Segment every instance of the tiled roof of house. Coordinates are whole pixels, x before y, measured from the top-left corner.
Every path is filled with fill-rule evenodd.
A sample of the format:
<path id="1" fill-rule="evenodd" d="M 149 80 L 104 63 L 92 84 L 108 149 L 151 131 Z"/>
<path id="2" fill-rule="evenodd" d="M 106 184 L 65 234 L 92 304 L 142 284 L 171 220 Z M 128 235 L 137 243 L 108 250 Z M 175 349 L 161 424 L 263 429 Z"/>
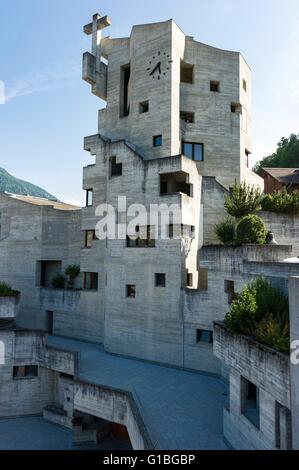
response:
<path id="1" fill-rule="evenodd" d="M 288 185 L 289 184 L 299 184 L 299 168 L 263 168 L 263 171 L 271 176 L 281 183 Z"/>

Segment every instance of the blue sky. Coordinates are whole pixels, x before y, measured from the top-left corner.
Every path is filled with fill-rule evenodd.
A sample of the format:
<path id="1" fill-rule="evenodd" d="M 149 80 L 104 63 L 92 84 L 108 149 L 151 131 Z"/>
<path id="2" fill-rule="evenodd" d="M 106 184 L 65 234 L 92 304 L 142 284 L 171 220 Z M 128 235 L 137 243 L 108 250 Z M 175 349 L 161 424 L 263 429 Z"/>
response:
<path id="1" fill-rule="evenodd" d="M 83 52 L 90 49 L 90 38 L 82 33 L 83 24 L 89 22 L 93 13 L 108 14 L 112 19 L 112 25 L 105 33 L 113 37 L 129 35 L 132 25 L 173 18 L 187 34 L 194 36 L 196 40 L 222 48 L 242 52 L 253 71 L 253 117 L 254 161 L 273 152 L 280 137 L 299 132 L 299 6 L 298 0 L 104 0 L 0 0 L 0 81 L 5 82 L 6 104 L 0 104 L 0 165 L 15 175 L 39 185 L 63 200 L 72 201 L 83 201 L 83 193 L 81 189 L 82 167 L 89 163 L 89 154 L 82 150 L 84 136 L 97 133 L 97 110 L 104 105 L 100 100 L 91 94 L 89 86 L 81 80 L 81 57 Z"/>

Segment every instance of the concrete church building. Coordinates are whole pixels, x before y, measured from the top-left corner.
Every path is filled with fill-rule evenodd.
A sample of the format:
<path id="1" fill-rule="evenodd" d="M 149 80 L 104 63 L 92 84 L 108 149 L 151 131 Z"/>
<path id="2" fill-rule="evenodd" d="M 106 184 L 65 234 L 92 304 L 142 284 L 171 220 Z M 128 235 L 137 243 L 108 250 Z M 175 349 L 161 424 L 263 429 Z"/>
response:
<path id="1" fill-rule="evenodd" d="M 240 391 L 235 381 L 247 375 L 226 351 L 221 322 L 229 308 L 231 291 L 239 292 L 247 281 L 264 272 L 288 289 L 289 278 L 299 276 L 299 263 L 288 264 L 285 260 L 298 255 L 298 217 L 290 216 L 284 222 L 268 213 L 263 214 L 279 245 L 228 249 L 218 244 L 213 228 L 224 215 L 224 197 L 236 180 L 263 188 L 264 182 L 249 169 L 251 142 L 251 72 L 242 55 L 205 45 L 184 34 L 174 21 L 134 26 L 129 38 L 102 37 L 102 33 L 110 24 L 110 18 L 96 14 L 83 31 L 92 38 L 92 51 L 83 55 L 83 79 L 90 84 L 92 93 L 107 103 L 99 112 L 98 134 L 85 138 L 84 147 L 93 161 L 83 169 L 83 188 L 86 192 L 86 207 L 80 209 L 60 203 L 5 194 L 0 196 L 1 229 L 0 244 L 0 279 L 20 291 L 20 297 L 9 307 L 0 303 L 0 414 L 1 418 L 36 415 L 63 428 L 71 435 L 73 445 L 117 445 L 121 448 L 146 449 L 179 449 L 276 448 L 278 439 L 269 428 L 276 419 L 280 394 L 276 394 L 273 407 L 265 415 L 262 429 L 246 433 L 245 418 L 231 404 Z M 149 219 L 134 227 L 135 237 L 119 236 L 102 240 L 97 237 L 98 209 L 104 205 L 117 208 L 116 224 L 126 224 L 135 216 L 126 212 L 131 205 L 142 205 L 157 216 L 162 207 L 174 205 L 179 208 L 176 218 L 165 227 L 154 226 Z M 298 408 L 298 394 L 290 392 L 282 398 L 280 448 L 295 448 L 289 436 Z M 73 289 L 53 289 L 52 278 L 70 265 L 80 265 L 80 274 Z M 259 383 L 271 396 L 270 382 Z M 231 413 L 225 412 L 223 430 L 223 408 L 228 406 L 228 394 Z M 118 207 L 119 197 L 126 198 L 126 206 Z M 289 379 L 291 371 L 285 367 L 284 372 Z M 7 321 L 8 307 L 13 312 Z"/>

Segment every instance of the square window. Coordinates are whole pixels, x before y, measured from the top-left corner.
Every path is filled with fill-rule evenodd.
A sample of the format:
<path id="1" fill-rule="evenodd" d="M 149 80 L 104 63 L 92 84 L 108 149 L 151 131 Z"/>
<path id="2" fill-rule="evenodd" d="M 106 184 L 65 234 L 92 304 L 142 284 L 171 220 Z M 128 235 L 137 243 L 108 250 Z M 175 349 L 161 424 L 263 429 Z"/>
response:
<path id="1" fill-rule="evenodd" d="M 37 377 L 38 375 L 38 366 L 34 365 L 34 366 L 29 365 L 31 366 L 14 366 L 13 369 L 13 377 L 14 379 L 27 378 Z"/>
<path id="2" fill-rule="evenodd" d="M 237 114 L 242 114 L 242 105 L 239 103 L 231 103 L 231 112 Z"/>
<path id="3" fill-rule="evenodd" d="M 149 110 L 149 101 L 144 101 L 139 104 L 139 112 L 140 114 L 147 113 Z"/>
<path id="4" fill-rule="evenodd" d="M 98 290 L 98 273 L 90 272 L 85 272 L 83 278 L 83 282 L 84 290 Z"/>
<path id="5" fill-rule="evenodd" d="M 136 286 L 134 285 L 127 285 L 127 297 L 130 298 L 136 298 Z"/>
<path id="6" fill-rule="evenodd" d="M 218 81 L 210 81 L 210 91 L 213 92 L 220 92 L 220 82 Z"/>
<path id="7" fill-rule="evenodd" d="M 93 204 L 93 191 L 92 189 L 88 189 L 87 191 L 86 189 L 86 207 L 91 207 Z"/>
<path id="8" fill-rule="evenodd" d="M 194 65 L 190 64 L 188 64 L 182 61 L 181 64 L 180 77 L 181 75 L 181 83 L 186 83 L 193 84 L 194 69 Z"/>
<path id="9" fill-rule="evenodd" d="M 184 121 L 186 123 L 194 123 L 195 121 L 195 116 L 194 112 L 181 111 L 180 114 L 180 119 Z"/>
<path id="10" fill-rule="evenodd" d="M 213 331 L 198 329 L 197 332 L 197 343 L 202 343 L 200 342 L 211 344 L 213 343 Z"/>
<path id="11" fill-rule="evenodd" d="M 155 275 L 155 283 L 156 287 L 166 287 L 166 276 L 165 274 L 157 273 Z"/>
<path id="12" fill-rule="evenodd" d="M 153 137 L 153 147 L 158 147 L 162 146 L 163 140 L 162 135 L 158 135 Z"/>
<path id="13" fill-rule="evenodd" d="M 202 162 L 204 159 L 204 147 L 202 143 L 198 143 L 186 142 L 182 141 L 182 152 L 184 156 L 195 161 Z"/>

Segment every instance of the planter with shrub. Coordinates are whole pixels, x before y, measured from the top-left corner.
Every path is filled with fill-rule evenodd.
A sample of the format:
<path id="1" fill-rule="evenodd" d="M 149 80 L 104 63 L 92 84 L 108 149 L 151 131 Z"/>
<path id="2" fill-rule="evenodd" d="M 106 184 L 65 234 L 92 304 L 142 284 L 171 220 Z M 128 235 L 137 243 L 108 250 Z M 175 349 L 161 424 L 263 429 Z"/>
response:
<path id="1" fill-rule="evenodd" d="M 230 311 L 225 315 L 225 326 L 232 332 L 254 337 L 260 342 L 281 352 L 289 353 L 290 349 L 289 307 L 288 296 L 277 287 L 264 278 L 258 278 L 246 286 L 236 300 L 232 304 Z"/>
<path id="2" fill-rule="evenodd" d="M 13 289 L 7 284 L 3 282 L 0 282 L 0 318 L 8 319 L 13 318 L 17 315 L 20 295 L 19 291 Z"/>

